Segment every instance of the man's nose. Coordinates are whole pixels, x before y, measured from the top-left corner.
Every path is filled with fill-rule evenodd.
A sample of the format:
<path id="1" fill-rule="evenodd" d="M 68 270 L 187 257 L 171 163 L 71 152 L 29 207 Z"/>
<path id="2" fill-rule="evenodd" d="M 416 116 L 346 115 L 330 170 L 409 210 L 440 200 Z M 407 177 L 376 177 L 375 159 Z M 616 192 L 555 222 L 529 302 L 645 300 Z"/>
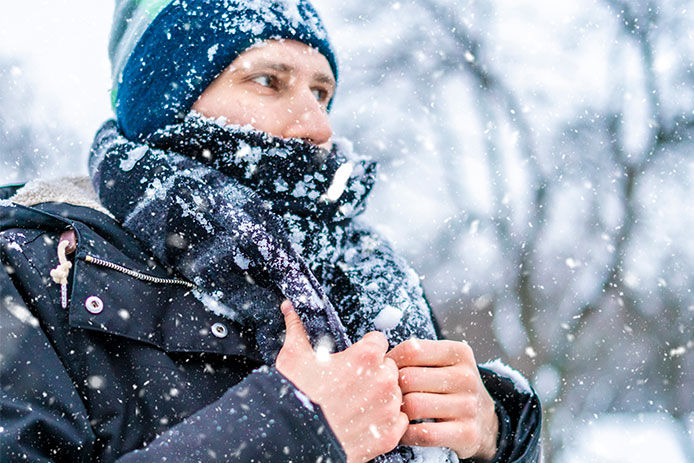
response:
<path id="1" fill-rule="evenodd" d="M 316 99 L 312 91 L 307 91 L 293 98 L 287 125 L 283 134 L 284 138 L 299 138 L 316 145 L 319 145 L 327 148 L 332 136 L 332 131 L 329 116 L 326 110 Z"/>

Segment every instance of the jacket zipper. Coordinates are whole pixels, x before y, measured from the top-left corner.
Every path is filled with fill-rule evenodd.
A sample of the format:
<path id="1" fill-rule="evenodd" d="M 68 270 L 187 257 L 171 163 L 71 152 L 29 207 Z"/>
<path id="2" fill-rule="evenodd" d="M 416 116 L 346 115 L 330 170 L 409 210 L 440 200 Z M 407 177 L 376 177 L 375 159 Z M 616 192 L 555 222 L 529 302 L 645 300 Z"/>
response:
<path id="1" fill-rule="evenodd" d="M 118 271 L 135 278 L 152 283 L 159 284 L 178 284 L 193 289 L 197 287 L 194 284 L 185 280 L 161 278 L 141 273 L 137 271 L 94 257 L 90 255 L 86 255 L 84 259 L 86 262 L 94 264 Z"/>

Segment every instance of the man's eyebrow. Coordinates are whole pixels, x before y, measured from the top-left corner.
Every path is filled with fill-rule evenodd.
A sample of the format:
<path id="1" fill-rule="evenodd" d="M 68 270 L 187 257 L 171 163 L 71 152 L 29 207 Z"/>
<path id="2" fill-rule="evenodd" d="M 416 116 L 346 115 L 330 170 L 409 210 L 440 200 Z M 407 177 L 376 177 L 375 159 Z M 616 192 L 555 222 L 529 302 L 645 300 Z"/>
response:
<path id="1" fill-rule="evenodd" d="M 252 67 L 257 68 L 262 68 L 271 69 L 279 72 L 288 73 L 292 73 L 296 71 L 296 68 L 290 65 L 273 61 L 269 61 L 261 60 L 262 61 L 257 61 L 252 64 Z M 326 84 L 334 87 L 336 86 L 335 79 L 331 76 L 327 74 L 321 72 L 317 72 L 313 74 L 313 79 L 318 82 Z"/>
<path id="2" fill-rule="evenodd" d="M 266 61 L 262 60 L 251 63 L 251 67 L 256 68 L 262 68 L 271 69 L 280 72 L 289 73 L 294 72 L 295 68 L 289 65 L 283 63 L 279 63 L 274 61 Z"/>
<path id="3" fill-rule="evenodd" d="M 333 87 L 335 87 L 336 83 L 334 78 L 326 74 L 318 72 L 319 73 L 314 73 L 313 78 L 317 81 Z"/>

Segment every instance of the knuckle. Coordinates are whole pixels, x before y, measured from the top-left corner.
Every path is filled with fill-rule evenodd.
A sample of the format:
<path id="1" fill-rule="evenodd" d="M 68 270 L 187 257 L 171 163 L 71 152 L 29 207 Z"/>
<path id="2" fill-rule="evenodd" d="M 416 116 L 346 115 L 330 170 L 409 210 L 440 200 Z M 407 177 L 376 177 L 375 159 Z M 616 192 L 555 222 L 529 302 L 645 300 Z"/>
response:
<path id="1" fill-rule="evenodd" d="M 431 439 L 430 433 L 426 429 L 422 427 L 412 427 L 410 433 L 410 440 L 416 445 L 421 445 L 425 446 L 430 443 Z"/>
<path id="2" fill-rule="evenodd" d="M 400 372 L 398 368 L 393 364 L 387 364 L 384 368 L 384 372 L 393 382 L 396 386 L 399 386 L 400 380 Z"/>
<path id="3" fill-rule="evenodd" d="M 296 313 L 292 312 L 286 316 L 286 325 L 289 330 L 294 330 L 303 329 L 303 326 L 300 319 Z"/>
<path id="4" fill-rule="evenodd" d="M 403 395 L 402 400 L 402 406 L 403 410 L 407 415 L 411 419 L 416 419 L 414 417 L 419 417 L 419 403 L 417 395 L 413 393 Z"/>
<path id="5" fill-rule="evenodd" d="M 475 414 L 476 408 L 476 402 L 469 397 L 465 396 L 456 396 L 455 401 L 456 407 L 462 416 L 471 416 Z"/>
<path id="6" fill-rule="evenodd" d="M 384 395 L 388 393 L 390 389 L 390 385 L 386 378 L 382 375 L 378 375 L 373 378 L 372 386 L 378 395 L 380 396 Z"/>
<path id="7" fill-rule="evenodd" d="M 473 443 L 477 443 L 480 438 L 480 433 L 477 428 L 473 426 L 469 426 L 461 425 L 456 430 L 456 432 L 462 441 Z"/>
<path id="8" fill-rule="evenodd" d="M 461 360 L 468 362 L 474 360 L 474 357 L 472 349 L 467 342 L 457 342 L 456 344 L 458 356 L 459 356 Z"/>
<path id="9" fill-rule="evenodd" d="M 393 417 L 384 435 L 385 444 L 391 447 L 395 447 L 399 443 L 402 436 L 407 428 L 409 421 L 407 418 L 407 416 L 400 412 L 397 412 Z"/>
<path id="10" fill-rule="evenodd" d="M 405 351 L 405 347 L 404 342 L 397 345 L 389 352 L 388 351 L 388 356 L 391 358 L 399 365 L 400 361 L 406 358 Z"/>
<path id="11" fill-rule="evenodd" d="M 387 406 L 391 413 L 396 417 L 398 416 L 401 410 L 402 402 L 402 395 L 400 394 L 399 389 L 390 394 Z"/>
<path id="12" fill-rule="evenodd" d="M 398 367 L 396 363 L 392 358 L 386 357 L 383 363 L 384 367 L 390 371 L 399 372 Z"/>
<path id="13" fill-rule="evenodd" d="M 386 382 L 393 390 L 397 389 L 398 391 L 400 390 L 399 381 L 399 375 L 395 372 L 389 369 L 384 369 L 382 373 Z"/>
<path id="14" fill-rule="evenodd" d="M 468 395 L 463 398 L 463 405 L 464 409 L 468 411 L 470 415 L 474 415 L 478 413 L 481 407 L 476 397 L 474 396 Z"/>
<path id="15" fill-rule="evenodd" d="M 386 337 L 385 334 L 379 331 L 371 331 L 364 335 L 363 339 L 375 343 L 379 345 L 384 345 L 388 342 Z"/>
<path id="16" fill-rule="evenodd" d="M 297 319 L 291 318 L 287 318 L 286 323 L 287 331 L 295 331 L 298 327 L 299 323 Z"/>
<path id="17" fill-rule="evenodd" d="M 413 372 L 414 370 L 410 367 L 405 367 L 399 370 L 399 379 L 401 386 L 406 387 L 410 385 L 412 381 L 413 377 Z"/>
<path id="18" fill-rule="evenodd" d="M 378 348 L 368 343 L 363 346 L 361 350 L 361 357 L 367 364 L 372 365 L 377 364 L 381 361 Z"/>
<path id="19" fill-rule="evenodd" d="M 455 369 L 453 374 L 446 378 L 446 382 L 451 392 L 460 391 L 465 390 L 468 382 L 468 373 L 464 369 L 460 368 L 459 369 Z"/>
<path id="20" fill-rule="evenodd" d="M 381 394 L 389 396 L 395 393 L 395 389 L 399 390 L 398 384 L 396 379 L 392 377 L 392 375 L 383 372 L 375 378 L 375 384 Z"/>
<path id="21" fill-rule="evenodd" d="M 401 431 L 400 426 L 396 423 L 390 427 L 384 435 L 384 444 L 389 448 L 393 448 L 398 445 L 401 437 Z"/>
<path id="22" fill-rule="evenodd" d="M 411 356 L 421 347 L 419 341 L 415 339 L 409 339 L 400 344 L 401 356 L 407 357 Z"/>
<path id="23" fill-rule="evenodd" d="M 474 414 L 475 407 L 472 402 L 469 398 L 459 394 L 456 394 L 451 396 L 450 403 L 450 412 L 456 416 L 462 418 L 468 418 Z"/>

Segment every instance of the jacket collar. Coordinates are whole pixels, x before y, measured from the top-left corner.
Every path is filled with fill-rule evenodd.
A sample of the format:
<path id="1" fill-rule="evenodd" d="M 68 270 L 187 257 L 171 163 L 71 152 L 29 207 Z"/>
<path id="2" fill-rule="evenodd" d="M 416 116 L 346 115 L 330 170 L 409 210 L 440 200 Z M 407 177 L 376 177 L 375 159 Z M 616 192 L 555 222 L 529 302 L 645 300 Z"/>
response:
<path id="1" fill-rule="evenodd" d="M 86 176 L 77 176 L 75 177 L 62 177 L 54 179 L 36 179 L 29 182 L 14 191 L 13 196 L 8 199 L 14 203 L 26 206 L 32 206 L 46 202 L 65 203 L 90 208 L 112 217 L 114 216 L 100 203 L 97 194 L 93 187 L 90 179 Z"/>

